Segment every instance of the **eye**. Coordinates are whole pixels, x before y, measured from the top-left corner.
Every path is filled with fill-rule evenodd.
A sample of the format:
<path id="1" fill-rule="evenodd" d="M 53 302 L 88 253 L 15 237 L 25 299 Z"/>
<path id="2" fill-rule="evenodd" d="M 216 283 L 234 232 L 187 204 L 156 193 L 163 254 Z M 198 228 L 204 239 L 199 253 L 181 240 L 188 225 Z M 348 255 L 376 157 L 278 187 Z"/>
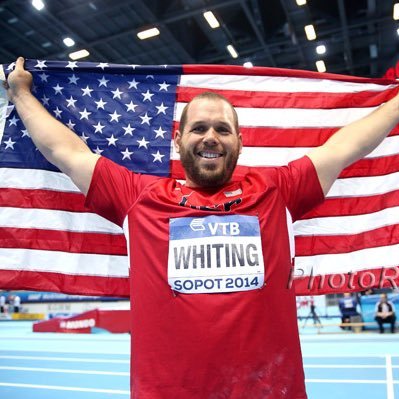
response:
<path id="1" fill-rule="evenodd" d="M 231 133 L 232 131 L 229 126 L 223 125 L 219 125 L 221 126 L 217 126 L 215 130 L 220 134 L 223 135 L 227 135 Z"/>
<path id="2" fill-rule="evenodd" d="M 202 133 L 206 131 L 206 127 L 202 125 L 197 125 L 193 126 L 191 130 L 190 131 L 190 132 L 197 133 Z"/>

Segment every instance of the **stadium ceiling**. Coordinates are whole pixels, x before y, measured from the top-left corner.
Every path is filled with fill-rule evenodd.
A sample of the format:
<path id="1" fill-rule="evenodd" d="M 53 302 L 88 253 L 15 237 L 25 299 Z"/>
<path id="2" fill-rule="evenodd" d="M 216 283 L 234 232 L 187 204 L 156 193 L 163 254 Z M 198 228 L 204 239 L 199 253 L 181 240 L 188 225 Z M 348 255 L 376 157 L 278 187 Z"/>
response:
<path id="1" fill-rule="evenodd" d="M 308 0 L 306 4 L 299 6 L 300 0 L 90 0 L 42 0 L 46 6 L 40 11 L 33 7 L 30 0 L 5 0 L 0 3 L 0 63 L 7 63 L 15 60 L 18 55 L 34 59 L 71 60 L 68 53 L 85 48 L 91 55 L 81 60 L 130 64 L 242 64 L 250 60 L 255 66 L 264 66 L 316 70 L 316 60 L 323 60 L 328 72 L 361 76 L 379 77 L 383 75 L 387 68 L 395 63 L 399 39 L 397 31 L 399 23 L 393 19 L 393 0 Z M 146 40 L 140 40 L 136 34 L 144 28 L 156 26 L 161 34 Z M 203 11 L 212 11 L 219 22 L 221 27 L 212 29 L 204 18 Z M 317 38 L 308 41 L 303 27 L 313 23 Z M 75 40 L 75 45 L 68 48 L 62 43 L 65 36 Z M 226 48 L 230 43 L 237 52 L 239 58 L 233 58 Z M 325 54 L 317 54 L 315 48 L 323 44 L 326 50 Z"/>

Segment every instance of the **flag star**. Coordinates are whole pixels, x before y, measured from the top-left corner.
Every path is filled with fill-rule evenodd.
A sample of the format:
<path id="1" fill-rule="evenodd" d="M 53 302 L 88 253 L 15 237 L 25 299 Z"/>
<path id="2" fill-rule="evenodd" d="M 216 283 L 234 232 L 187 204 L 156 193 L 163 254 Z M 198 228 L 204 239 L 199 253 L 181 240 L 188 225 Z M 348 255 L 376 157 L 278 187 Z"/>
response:
<path id="1" fill-rule="evenodd" d="M 81 114 L 80 120 L 84 119 L 88 120 L 88 116 L 92 113 L 90 111 L 89 113 L 85 107 L 84 110 L 82 112 L 78 112 Z"/>
<path id="2" fill-rule="evenodd" d="M 144 116 L 140 116 L 140 117 L 142 120 L 141 124 L 146 124 L 150 125 L 150 121 L 152 118 L 153 117 L 149 117 L 147 113 L 147 111 Z"/>
<path id="3" fill-rule="evenodd" d="M 157 115 L 161 113 L 165 114 L 166 116 L 166 112 L 165 112 L 169 107 L 164 106 L 163 101 L 160 106 L 156 106 L 156 107 L 158 110 Z"/>
<path id="4" fill-rule="evenodd" d="M 21 138 L 22 136 L 22 138 L 25 137 L 30 137 L 30 136 L 27 130 L 26 129 L 22 129 L 24 130 L 21 130 L 22 134 Z"/>
<path id="5" fill-rule="evenodd" d="M 47 82 L 47 78 L 51 75 L 47 75 L 47 74 L 43 72 L 43 73 L 38 75 L 40 78 L 42 82 Z"/>
<path id="6" fill-rule="evenodd" d="M 55 113 L 56 118 L 60 118 L 61 120 L 61 114 L 63 111 L 58 108 L 58 105 L 54 111 L 54 115 Z"/>
<path id="7" fill-rule="evenodd" d="M 137 85 L 140 83 L 138 82 L 134 79 L 132 81 L 128 81 L 129 85 L 129 89 L 130 89 L 134 87 L 136 89 L 137 89 Z"/>
<path id="8" fill-rule="evenodd" d="M 130 152 L 127 146 L 125 150 L 126 151 L 121 151 L 121 153 L 123 156 L 122 160 L 125 160 L 123 159 L 128 158 L 130 160 L 131 160 L 131 156 L 133 153 L 134 152 Z"/>
<path id="9" fill-rule="evenodd" d="M 147 74 L 146 79 L 154 79 L 154 75 L 148 75 Z"/>
<path id="10" fill-rule="evenodd" d="M 42 100 L 42 104 L 45 105 L 49 106 L 49 101 L 50 99 L 44 95 L 41 99 Z"/>
<path id="11" fill-rule="evenodd" d="M 15 67 L 15 62 L 12 62 L 7 68 L 8 72 L 10 70 L 13 70 Z"/>
<path id="12" fill-rule="evenodd" d="M 106 69 L 104 68 L 109 66 L 109 64 L 107 63 L 100 63 L 96 66 L 102 69 L 102 70 Z"/>
<path id="13" fill-rule="evenodd" d="M 66 64 L 66 68 L 71 68 L 72 70 L 77 67 L 77 61 L 69 61 L 67 65 Z"/>
<path id="14" fill-rule="evenodd" d="M 74 130 L 74 126 L 77 124 L 74 124 L 69 118 L 68 123 L 66 123 L 66 127 L 67 125 L 69 129 Z"/>
<path id="15" fill-rule="evenodd" d="M 158 161 L 162 163 L 162 158 L 166 155 L 162 155 L 159 151 L 159 150 L 155 153 L 150 154 L 154 157 L 153 163 L 154 162 Z"/>
<path id="16" fill-rule="evenodd" d="M 104 78 L 106 77 L 104 75 L 101 79 L 97 79 L 99 83 L 99 87 L 103 86 L 107 87 L 107 83 L 110 81 Z"/>
<path id="17" fill-rule="evenodd" d="M 90 89 L 89 86 L 86 86 L 86 88 L 81 89 L 83 92 L 83 96 L 88 95 L 90 97 L 91 97 L 91 93 L 93 90 L 94 89 Z"/>
<path id="18" fill-rule="evenodd" d="M 141 93 L 141 94 L 143 97 L 143 101 L 146 101 L 147 100 L 151 102 L 152 101 L 151 97 L 155 94 L 151 94 L 148 89 L 146 93 Z"/>
<path id="19" fill-rule="evenodd" d="M 131 100 L 129 104 L 125 104 L 125 105 L 127 108 L 127 112 L 130 111 L 131 111 L 135 112 L 135 108 L 139 105 L 133 103 Z"/>
<path id="20" fill-rule="evenodd" d="M 54 87 L 52 88 L 55 90 L 55 94 L 62 94 L 62 89 L 63 91 L 64 87 L 59 86 L 58 82 L 57 85 Z"/>
<path id="21" fill-rule="evenodd" d="M 170 84 L 167 84 L 166 81 L 162 82 L 164 83 L 158 84 L 159 88 L 159 91 L 163 91 L 162 90 L 168 91 L 168 86 L 169 88 Z"/>
<path id="22" fill-rule="evenodd" d="M 98 109 L 100 108 L 105 109 L 104 107 L 107 103 L 106 101 L 105 103 L 101 97 L 99 101 L 95 101 L 96 105 L 97 105 L 97 109 Z"/>
<path id="23" fill-rule="evenodd" d="M 83 132 L 82 135 L 79 136 L 82 140 L 83 141 L 87 144 L 87 140 L 89 139 L 89 136 L 85 136 L 85 135 Z"/>
<path id="24" fill-rule="evenodd" d="M 144 135 L 141 140 L 137 140 L 138 145 L 139 143 L 139 148 L 144 147 L 147 149 L 148 148 L 147 146 L 149 142 L 150 141 L 146 141 Z"/>
<path id="25" fill-rule="evenodd" d="M 130 65 L 133 69 L 137 69 L 135 68 L 141 65 L 140 64 L 130 64 Z"/>
<path id="26" fill-rule="evenodd" d="M 67 102 L 67 107 L 74 107 L 75 109 L 75 102 L 78 101 L 71 96 L 70 98 L 66 100 Z"/>
<path id="27" fill-rule="evenodd" d="M 168 64 L 164 64 L 163 67 L 166 69 L 168 66 Z"/>
<path id="28" fill-rule="evenodd" d="M 124 135 L 133 135 L 133 130 L 134 132 L 135 128 L 130 126 L 130 125 L 129 123 L 126 127 L 122 127 L 125 131 Z"/>
<path id="29" fill-rule="evenodd" d="M 74 73 L 72 76 L 68 77 L 69 82 L 70 84 L 74 84 L 77 85 L 77 81 L 81 78 L 77 77 Z"/>
<path id="30" fill-rule="evenodd" d="M 117 98 L 120 99 L 121 99 L 121 94 L 123 94 L 123 92 L 119 91 L 119 89 L 118 87 L 115 91 L 111 91 L 113 94 L 113 99 Z"/>
<path id="31" fill-rule="evenodd" d="M 119 118 L 122 116 L 116 112 L 116 110 L 111 114 L 109 114 L 111 117 L 110 121 L 114 121 L 119 122 Z"/>
<path id="32" fill-rule="evenodd" d="M 94 152 L 99 155 L 100 155 L 105 151 L 101 149 L 97 146 L 95 150 L 94 148 Z"/>
<path id="33" fill-rule="evenodd" d="M 37 64 L 33 67 L 37 68 L 36 67 L 40 69 L 47 67 L 46 63 L 45 65 L 46 61 L 43 61 L 37 60 Z"/>
<path id="34" fill-rule="evenodd" d="M 14 144 L 17 143 L 13 141 L 12 142 L 11 137 L 6 141 L 3 142 L 6 144 L 6 145 L 5 149 L 10 148 L 13 150 L 14 150 Z"/>
<path id="35" fill-rule="evenodd" d="M 15 114 L 12 119 L 9 120 L 9 126 L 13 126 L 11 125 L 17 126 L 17 122 L 21 119 L 16 118 Z"/>
<path id="36" fill-rule="evenodd" d="M 102 130 L 104 129 L 105 125 L 102 125 L 99 121 L 97 125 L 93 125 L 93 127 L 95 128 L 95 132 L 96 134 L 98 132 L 102 134 Z"/>
<path id="37" fill-rule="evenodd" d="M 163 130 L 161 126 L 156 130 L 153 131 L 156 133 L 156 137 L 154 138 L 162 137 L 164 140 L 164 135 L 166 132 L 166 130 Z"/>
<path id="38" fill-rule="evenodd" d="M 106 139 L 108 142 L 108 146 L 112 146 L 110 145 L 116 146 L 116 142 L 118 139 L 119 138 L 115 138 L 113 134 L 112 134 L 110 138 L 106 138 Z"/>

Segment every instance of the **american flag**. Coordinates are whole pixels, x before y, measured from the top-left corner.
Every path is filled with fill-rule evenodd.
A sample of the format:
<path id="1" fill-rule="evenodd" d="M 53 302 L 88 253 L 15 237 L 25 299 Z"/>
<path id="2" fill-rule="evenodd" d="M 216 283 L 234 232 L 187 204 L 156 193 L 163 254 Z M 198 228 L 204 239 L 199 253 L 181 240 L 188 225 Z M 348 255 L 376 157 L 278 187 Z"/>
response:
<path id="1" fill-rule="evenodd" d="M 182 168 L 171 144 L 184 105 L 197 94 L 205 90 L 216 91 L 226 96 L 237 109 L 245 147 L 238 164 L 259 168 L 282 165 L 307 153 L 311 147 L 320 145 L 341 127 L 366 115 L 397 93 L 397 85 L 392 81 L 269 68 L 248 68 L 233 66 L 146 66 L 100 63 L 27 60 L 25 66 L 34 76 L 33 93 L 52 115 L 68 126 L 94 151 L 137 172 L 182 178 Z M 129 296 L 126 242 L 119 227 L 88 211 L 83 206 L 84 198 L 70 179 L 45 160 L 37 150 L 12 105 L 7 103 L 5 89 L 0 91 L 0 286 L 5 289 L 28 289 L 76 294 Z M 396 127 L 384 142 L 364 159 L 345 169 L 330 191 L 324 204 L 294 223 L 295 245 L 295 285 L 298 295 L 304 295 L 365 289 L 374 286 L 390 286 L 399 281 L 399 131 Z M 12 70 L 14 64 L 0 68 L 0 80 Z"/>

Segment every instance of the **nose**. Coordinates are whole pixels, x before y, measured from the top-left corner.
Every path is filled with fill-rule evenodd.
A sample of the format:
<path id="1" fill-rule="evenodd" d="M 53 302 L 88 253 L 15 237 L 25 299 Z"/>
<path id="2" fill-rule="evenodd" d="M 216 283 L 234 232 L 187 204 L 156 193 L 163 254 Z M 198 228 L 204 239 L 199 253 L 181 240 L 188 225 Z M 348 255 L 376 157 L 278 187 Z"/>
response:
<path id="1" fill-rule="evenodd" d="M 210 127 L 207 131 L 203 138 L 203 142 L 208 145 L 215 145 L 218 143 L 217 138 L 217 133 L 214 128 Z"/>

